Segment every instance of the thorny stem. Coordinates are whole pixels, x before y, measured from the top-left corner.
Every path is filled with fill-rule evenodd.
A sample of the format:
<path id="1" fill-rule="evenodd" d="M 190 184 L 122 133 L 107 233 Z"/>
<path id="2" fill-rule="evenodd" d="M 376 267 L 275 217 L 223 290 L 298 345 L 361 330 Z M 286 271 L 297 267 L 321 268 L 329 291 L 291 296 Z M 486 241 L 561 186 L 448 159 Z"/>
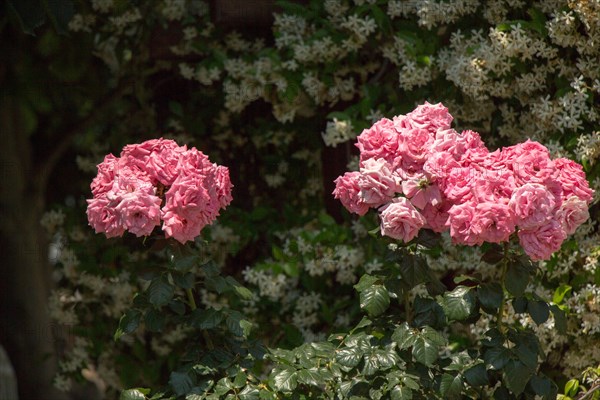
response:
<path id="1" fill-rule="evenodd" d="M 505 279 L 507 271 L 508 265 L 508 254 L 509 246 L 508 242 L 504 244 L 504 254 L 502 262 L 501 280 L 500 281 L 503 290 L 501 303 L 498 310 L 497 319 L 497 325 L 500 332 L 504 334 L 503 327 L 503 317 L 505 305 L 506 304 L 504 292 L 505 290 Z"/>

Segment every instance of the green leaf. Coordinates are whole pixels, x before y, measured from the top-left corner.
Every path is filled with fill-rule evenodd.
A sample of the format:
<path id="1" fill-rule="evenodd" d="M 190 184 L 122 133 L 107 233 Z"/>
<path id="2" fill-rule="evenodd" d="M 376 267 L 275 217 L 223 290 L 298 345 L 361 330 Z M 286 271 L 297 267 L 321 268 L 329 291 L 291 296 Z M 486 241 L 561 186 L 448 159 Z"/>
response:
<path id="1" fill-rule="evenodd" d="M 179 287 L 183 289 L 190 289 L 194 286 L 195 280 L 195 275 L 192 273 L 187 273 L 183 274 L 179 273 L 172 273 L 171 275 L 173 279 L 173 282 Z"/>
<path id="2" fill-rule="evenodd" d="M 174 287 L 167 282 L 163 277 L 158 277 L 153 279 L 150 285 L 147 290 L 148 298 L 149 302 L 156 307 L 161 307 L 168 304 L 174 296 Z"/>
<path id="3" fill-rule="evenodd" d="M 565 312 L 559 307 L 555 305 L 551 305 L 550 308 L 555 320 L 555 325 L 557 329 L 557 330 L 560 334 L 565 335 L 567 331 L 567 320 Z"/>
<path id="4" fill-rule="evenodd" d="M 233 381 L 233 386 L 238 389 L 246 385 L 247 379 L 248 378 L 245 372 L 244 372 L 240 370 L 236 375 Z"/>
<path id="5" fill-rule="evenodd" d="M 362 352 L 356 347 L 346 348 L 336 351 L 336 362 L 345 367 L 352 368 L 357 366 L 361 360 L 363 356 Z"/>
<path id="6" fill-rule="evenodd" d="M 178 256 L 173 258 L 173 266 L 175 270 L 183 272 L 188 272 L 190 269 L 199 264 L 201 258 L 197 255 L 187 255 L 185 256 Z"/>
<path id="7" fill-rule="evenodd" d="M 145 394 L 146 394 L 150 392 L 145 390 L 147 389 L 141 389 L 137 388 L 139 389 L 130 389 L 122 391 L 120 395 L 119 400 L 145 400 L 146 398 Z"/>
<path id="8" fill-rule="evenodd" d="M 564 394 L 570 397 L 574 397 L 577 393 L 579 388 L 579 381 L 576 379 L 570 379 L 565 385 Z"/>
<path id="9" fill-rule="evenodd" d="M 391 400 L 412 400 L 413 396 L 412 390 L 406 386 L 402 386 L 398 385 L 398 386 L 394 387 L 390 393 Z"/>
<path id="10" fill-rule="evenodd" d="M 183 395 L 187 393 L 192 389 L 193 385 L 193 381 L 187 373 L 177 372 L 172 372 L 169 379 L 169 383 L 175 393 L 179 396 Z"/>
<path id="11" fill-rule="evenodd" d="M 379 279 L 378 277 L 372 276 L 368 274 L 364 274 L 360 279 L 358 283 L 354 285 L 355 290 L 359 292 L 361 292 L 369 288 L 375 284 Z"/>
<path id="12" fill-rule="evenodd" d="M 372 324 L 372 321 L 365 316 L 363 316 L 363 317 L 359 323 L 350 331 L 350 334 L 354 333 L 356 331 Z"/>
<path id="13" fill-rule="evenodd" d="M 145 324 L 147 329 L 152 332 L 160 332 L 163 330 L 166 320 L 166 316 L 158 310 L 153 309 L 149 309 L 146 313 L 145 318 Z"/>
<path id="14" fill-rule="evenodd" d="M 140 324 L 142 315 L 140 311 L 136 310 L 128 310 L 120 319 L 118 327 L 114 335 L 114 339 L 115 341 L 125 334 L 128 334 L 134 332 Z"/>
<path id="15" fill-rule="evenodd" d="M 300 383 L 308 385 L 317 386 L 325 383 L 320 372 L 319 368 L 314 367 L 314 368 L 300 370 L 297 372 L 298 380 Z"/>
<path id="16" fill-rule="evenodd" d="M 483 284 L 478 287 L 477 292 L 478 298 L 480 302 L 484 309 L 489 310 L 497 310 L 501 306 L 503 298 L 503 290 L 500 284 L 496 282 L 492 282 Z"/>
<path id="17" fill-rule="evenodd" d="M 503 379 L 505 383 L 507 388 L 513 392 L 517 396 L 521 394 L 525 388 L 526 385 L 533 373 L 531 369 L 521 362 L 516 360 L 510 360 L 506 365 L 503 372 Z"/>
<path id="18" fill-rule="evenodd" d="M 539 325 L 547 321 L 550 311 L 547 303 L 543 301 L 538 300 L 534 300 L 528 302 L 527 308 L 530 315 L 536 324 Z"/>
<path id="19" fill-rule="evenodd" d="M 253 298 L 253 294 L 252 291 L 242 285 L 232 277 L 228 276 L 226 279 L 233 289 L 241 299 L 245 300 L 249 300 Z"/>
<path id="20" fill-rule="evenodd" d="M 360 293 L 360 304 L 361 308 L 367 311 L 370 316 L 376 316 L 382 314 L 388 307 L 390 303 L 390 299 L 389 294 L 387 290 L 383 285 L 377 284 L 378 285 L 373 285 L 361 292 Z"/>
<path id="21" fill-rule="evenodd" d="M 249 321 L 243 320 L 243 315 L 239 312 L 234 310 L 230 312 L 226 319 L 226 325 L 230 331 L 232 333 L 237 336 L 244 336 L 245 332 L 251 327 L 251 323 L 249 326 L 245 323 L 246 327 L 246 331 L 242 325 L 242 321 L 249 323 Z"/>
<path id="22" fill-rule="evenodd" d="M 440 384 L 440 391 L 443 396 L 451 399 L 460 397 L 461 391 L 462 393 L 463 383 L 462 376 L 459 374 L 455 376 L 445 373 L 442 376 Z"/>
<path id="23" fill-rule="evenodd" d="M 404 281 L 408 284 L 410 288 L 414 287 L 421 283 L 425 283 L 430 275 L 429 271 L 425 262 L 421 257 L 411 255 L 406 257 L 402 260 L 403 262 L 399 265 L 400 273 Z"/>
<path id="24" fill-rule="evenodd" d="M 438 357 L 439 349 L 437 345 L 430 341 L 422 337 L 418 337 L 413 345 L 412 354 L 415 360 L 427 366 L 431 366 Z"/>
<path id="25" fill-rule="evenodd" d="M 553 297 L 553 303 L 558 304 L 559 304 L 563 301 L 564 297 L 570 293 L 572 289 L 572 287 L 566 284 L 561 284 L 555 291 Z"/>
<path id="26" fill-rule="evenodd" d="M 552 386 L 552 382 L 547 377 L 534 375 L 530 381 L 530 385 L 537 395 L 541 396 L 545 396 L 551 393 Z"/>
<path id="27" fill-rule="evenodd" d="M 496 370 L 501 370 L 507 364 L 510 359 L 510 352 L 506 348 L 502 347 L 493 347 L 489 349 L 484 353 L 484 359 L 486 363 Z"/>
<path id="28" fill-rule="evenodd" d="M 444 294 L 442 305 L 445 313 L 449 320 L 461 320 L 465 319 L 473 312 L 475 305 L 475 298 L 469 287 L 463 286 L 458 286 L 451 292 Z"/>
<path id="29" fill-rule="evenodd" d="M 408 323 L 404 322 L 399 326 L 395 329 L 392 335 L 392 340 L 397 343 L 398 348 L 401 350 L 405 349 L 411 346 L 416 342 L 417 336 L 415 332 L 408 326 Z"/>
<path id="30" fill-rule="evenodd" d="M 276 368 L 272 374 L 271 373 L 272 386 L 277 390 L 285 392 L 291 392 L 297 387 L 298 379 L 297 371 L 290 367 L 285 367 L 281 368 Z"/>
<path id="31" fill-rule="evenodd" d="M 33 35 L 35 29 L 43 24 L 46 18 L 45 13 L 40 0 L 8 0 L 7 3 L 8 8 L 17 16 L 22 28 L 23 32 Z"/>
<path id="32" fill-rule="evenodd" d="M 513 295 L 517 297 L 522 295 L 526 288 L 529 281 L 530 275 L 527 269 L 521 264 L 517 262 L 513 262 L 508 265 L 508 268 L 505 279 L 505 286 L 508 291 Z"/>
<path id="33" fill-rule="evenodd" d="M 206 329 L 211 329 L 216 327 L 220 324 L 224 317 L 222 312 L 211 308 L 205 310 L 195 309 L 191 316 L 191 322 L 194 327 L 205 330 Z"/>
<path id="34" fill-rule="evenodd" d="M 482 255 L 481 260 L 489 264 L 493 265 L 498 263 L 504 259 L 504 252 L 502 246 L 495 244 L 491 244 L 489 249 Z"/>
<path id="35" fill-rule="evenodd" d="M 427 340 L 438 346 L 442 346 L 446 344 L 446 340 L 444 336 L 442 334 L 431 327 L 427 326 L 426 326 L 422 328 L 421 333 L 422 337 Z"/>
<path id="36" fill-rule="evenodd" d="M 484 364 L 480 363 L 464 371 L 464 375 L 467 382 L 472 386 L 484 386 L 489 384 L 489 379 L 487 371 Z"/>
<path id="37" fill-rule="evenodd" d="M 248 385 L 247 384 L 238 394 L 238 396 L 240 400 L 258 400 L 259 398 L 259 390 L 255 387 Z"/>
<path id="38" fill-rule="evenodd" d="M 524 297 L 518 297 L 514 299 L 513 300 L 513 307 L 516 313 L 522 313 L 526 312 L 527 308 L 528 300 Z"/>

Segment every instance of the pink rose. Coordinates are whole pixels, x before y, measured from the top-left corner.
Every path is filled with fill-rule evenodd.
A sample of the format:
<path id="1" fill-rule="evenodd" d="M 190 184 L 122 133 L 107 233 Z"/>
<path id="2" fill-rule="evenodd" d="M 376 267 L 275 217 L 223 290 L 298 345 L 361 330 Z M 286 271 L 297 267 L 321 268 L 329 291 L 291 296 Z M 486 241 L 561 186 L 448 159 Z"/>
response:
<path id="1" fill-rule="evenodd" d="M 442 201 L 441 193 L 438 185 L 432 182 L 424 175 L 419 178 L 406 180 L 402 182 L 402 191 L 406 197 L 410 199 L 411 203 L 416 207 L 422 210 L 429 204 L 433 206 L 439 205 Z"/>
<path id="2" fill-rule="evenodd" d="M 126 229 L 138 237 L 150 235 L 154 228 L 160 224 L 160 219 L 161 213 L 160 208 L 161 200 L 159 197 L 145 193 L 133 192 L 124 195 L 119 203 L 115 208 L 117 212 L 120 216 Z"/>
<path id="3" fill-rule="evenodd" d="M 461 167 L 457 161 L 456 161 L 451 153 L 446 151 L 442 151 L 438 152 L 433 152 L 430 157 L 428 157 L 423 167 L 424 172 L 435 180 L 446 177 L 452 169 Z"/>
<path id="4" fill-rule="evenodd" d="M 181 147 L 171 148 L 167 146 L 162 146 L 157 150 L 152 152 L 146 160 L 146 170 L 154 182 L 159 182 L 166 187 L 171 186 L 180 172 L 178 169 L 180 157 L 186 152 L 186 146 Z"/>
<path id="5" fill-rule="evenodd" d="M 114 171 L 119 159 L 111 154 L 107 154 L 104 159 L 103 162 L 97 165 L 98 173 L 96 177 L 92 180 L 91 187 L 92 193 L 94 196 L 98 196 L 107 192 L 111 190 L 113 186 L 114 176 Z"/>
<path id="6" fill-rule="evenodd" d="M 445 202 L 435 206 L 429 203 L 426 205 L 422 211 L 422 213 L 426 220 L 426 224 L 424 227 L 432 230 L 439 233 L 446 231 L 448 228 L 447 222 L 449 217 L 448 211 L 451 207 L 451 203 Z"/>
<path id="7" fill-rule="evenodd" d="M 519 186 L 528 183 L 543 183 L 557 175 L 557 171 L 554 164 L 550 158 L 548 149 L 544 146 L 537 142 L 527 140 L 526 142 L 502 149 L 502 153 L 506 153 L 504 158 L 507 167 L 514 172 L 516 181 Z"/>
<path id="8" fill-rule="evenodd" d="M 430 149 L 433 142 L 433 137 L 426 129 L 414 128 L 403 131 L 400 136 L 400 140 L 398 152 L 401 157 L 395 161 L 396 165 L 409 172 L 421 169 L 427 158 L 431 154 Z"/>
<path id="9" fill-rule="evenodd" d="M 231 182 L 228 168 L 223 166 L 218 166 L 215 172 L 216 176 L 217 192 L 217 196 L 220 206 L 223 208 L 229 205 L 233 199 L 232 194 L 232 190 L 233 186 Z"/>
<path id="10" fill-rule="evenodd" d="M 358 178 L 358 185 L 360 189 L 360 196 L 365 204 L 376 207 L 388 202 L 394 197 L 395 193 L 401 191 L 398 182 L 398 178 L 393 175 L 390 168 L 390 164 L 383 159 L 368 159 L 363 162 L 360 170 L 360 174 Z"/>
<path id="11" fill-rule="evenodd" d="M 406 198 L 401 197 L 395 199 L 380 209 L 380 213 L 381 223 L 380 227 L 382 235 L 390 237 L 394 239 L 401 240 L 406 243 L 413 239 L 426 222 L 425 218 L 418 211 Z"/>
<path id="12" fill-rule="evenodd" d="M 550 259 L 553 253 L 559 250 L 567 235 L 559 222 L 555 220 L 549 220 L 544 224 L 531 230 L 519 230 L 518 235 L 521 245 L 528 256 L 534 261 L 545 260 Z"/>
<path id="13" fill-rule="evenodd" d="M 471 223 L 472 225 L 471 229 L 475 234 L 479 236 L 480 240 L 491 243 L 499 243 L 507 241 L 512 233 L 515 231 L 515 219 L 514 215 L 507 204 L 492 202 L 484 202 L 476 204 L 476 212 Z"/>
<path id="14" fill-rule="evenodd" d="M 116 210 L 113 203 L 105 197 L 87 199 L 88 206 L 86 212 L 89 224 L 97 233 L 104 233 L 107 238 L 122 236 L 126 229 L 123 223 L 120 215 Z"/>
<path id="15" fill-rule="evenodd" d="M 358 180 L 361 172 L 355 171 L 353 172 L 347 172 L 342 176 L 338 177 L 335 181 L 336 187 L 332 193 L 336 199 L 339 199 L 344 207 L 349 211 L 356 214 L 363 215 L 367 213 L 369 206 L 360 195 L 360 188 L 358 184 Z"/>
<path id="16" fill-rule="evenodd" d="M 483 242 L 478 232 L 475 232 L 473 222 L 476 217 L 476 211 L 477 203 L 471 199 L 470 201 L 460 204 L 453 205 L 448 211 L 449 218 L 446 223 L 450 229 L 450 233 L 453 243 L 472 246 L 482 244 Z"/>
<path id="17" fill-rule="evenodd" d="M 573 234 L 579 226 L 585 222 L 589 217 L 588 204 L 577 196 L 573 195 L 563 202 L 560 208 L 557 212 L 557 219 L 560 223 L 566 234 L 569 235 Z"/>
<path id="18" fill-rule="evenodd" d="M 444 195 L 450 200 L 455 203 L 464 203 L 474 199 L 474 189 L 475 184 L 481 176 L 481 173 L 477 170 L 473 168 L 466 168 L 462 167 L 452 169 L 447 176 L 440 180 L 440 187 L 442 190 Z"/>
<path id="19" fill-rule="evenodd" d="M 472 187 L 472 191 L 474 196 L 478 202 L 497 202 L 507 204 L 516 186 L 514 175 L 511 171 L 505 170 L 496 171 L 492 170 L 484 170 L 482 174 L 477 177 L 473 182 Z"/>
<path id="20" fill-rule="evenodd" d="M 563 190 L 563 198 L 566 199 L 573 195 L 578 197 L 589 204 L 592 200 L 594 191 L 590 188 L 583 169 L 581 165 L 571 160 L 563 158 L 554 159 L 554 165 L 558 172 L 558 178 Z"/>
<path id="21" fill-rule="evenodd" d="M 554 196 L 544 185 L 536 183 L 530 183 L 522 186 L 515 190 L 512 195 L 509 202 L 509 206 L 515 215 L 517 220 L 517 224 L 520 228 L 527 229 L 533 229 L 543 224 L 554 217 L 554 211 L 556 204 Z"/>
<path id="22" fill-rule="evenodd" d="M 164 221 L 163 229 L 167 238 L 172 237 L 182 244 L 192 240 L 199 235 L 201 231 L 206 225 L 203 220 L 196 218 L 190 220 L 180 215 L 175 210 L 171 210 L 162 214 L 162 217 Z"/>
<path id="23" fill-rule="evenodd" d="M 360 151 L 360 162 L 372 158 L 382 158 L 392 164 L 397 156 L 399 138 L 398 133 L 395 129 L 393 122 L 385 117 L 378 121 L 370 128 L 364 130 L 357 138 L 357 146 Z"/>
<path id="24" fill-rule="evenodd" d="M 449 129 L 453 119 L 446 107 L 441 104 L 443 103 L 431 104 L 426 102 L 423 104 L 418 106 L 411 112 L 403 116 L 394 117 L 394 123 L 399 132 L 403 129 L 407 129 L 414 128 L 423 129 L 433 134 L 439 129 Z"/>

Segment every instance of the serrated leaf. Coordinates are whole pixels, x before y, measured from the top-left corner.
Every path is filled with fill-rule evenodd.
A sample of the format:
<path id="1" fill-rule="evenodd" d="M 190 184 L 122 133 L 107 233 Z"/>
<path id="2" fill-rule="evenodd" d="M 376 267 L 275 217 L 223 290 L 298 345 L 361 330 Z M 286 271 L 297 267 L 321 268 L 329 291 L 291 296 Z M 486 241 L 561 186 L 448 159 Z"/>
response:
<path id="1" fill-rule="evenodd" d="M 199 263 L 200 259 L 198 255 L 189 255 L 185 256 L 173 257 L 173 266 L 175 270 L 183 272 L 187 272 L 192 268 Z"/>
<path id="2" fill-rule="evenodd" d="M 491 244 L 489 249 L 482 255 L 481 260 L 489 264 L 493 265 L 498 263 L 504 259 L 504 252 L 502 246 L 495 244 Z"/>
<path id="3" fill-rule="evenodd" d="M 187 393 L 191 390 L 193 386 L 193 382 L 191 378 L 187 373 L 179 372 L 172 372 L 169 379 L 169 383 L 174 392 L 179 396 L 183 395 Z"/>
<path id="4" fill-rule="evenodd" d="M 530 275 L 528 271 L 524 266 L 517 262 L 513 262 L 508 265 L 508 267 L 505 279 L 505 286 L 508 291 L 513 295 L 517 297 L 521 296 L 524 292 L 527 286 L 529 281 Z"/>
<path id="5" fill-rule="evenodd" d="M 166 316 L 157 310 L 153 309 L 149 309 L 146 313 L 144 321 L 145 321 L 145 325 L 147 329 L 151 332 L 160 332 L 163 330 L 166 320 Z"/>
<path id="6" fill-rule="evenodd" d="M 374 354 L 368 354 L 364 356 L 364 364 L 362 370 L 362 375 L 367 376 L 373 375 L 375 373 L 379 370 L 379 361 L 378 357 Z"/>
<path id="7" fill-rule="evenodd" d="M 355 331 L 363 328 L 372 324 L 372 321 L 366 317 L 364 315 L 363 317 L 359 323 L 350 331 L 351 334 L 355 332 Z"/>
<path id="8" fill-rule="evenodd" d="M 360 292 L 360 304 L 361 308 L 367 311 L 370 316 L 377 316 L 383 313 L 388 307 L 390 303 L 390 299 L 389 294 L 386 288 L 382 285 L 376 284 L 378 285 L 373 285 Z"/>
<path id="9" fill-rule="evenodd" d="M 139 389 L 129 389 L 121 392 L 119 399 L 120 400 L 145 400 L 146 398 L 145 394 Z"/>
<path id="10" fill-rule="evenodd" d="M 494 347 L 487 350 L 484 354 L 484 359 L 486 363 L 496 370 L 501 370 L 507 364 L 510 359 L 510 352 L 506 348 L 502 347 Z"/>
<path id="11" fill-rule="evenodd" d="M 303 384 L 315 386 L 319 386 L 325 382 L 323 378 L 320 373 L 319 369 L 315 367 L 316 368 L 304 369 L 297 371 L 298 381 Z"/>
<path id="12" fill-rule="evenodd" d="M 458 286 L 451 292 L 443 294 L 443 308 L 446 315 L 449 320 L 454 320 L 458 321 L 466 318 L 473 312 L 475 305 L 475 298 L 469 287 L 463 286 Z"/>
<path id="13" fill-rule="evenodd" d="M 114 339 L 115 341 L 125 334 L 128 334 L 134 332 L 140 324 L 142 315 L 140 311 L 134 310 L 129 310 L 120 318 L 119 325 L 114 335 Z"/>
<path id="14" fill-rule="evenodd" d="M 461 393 L 463 386 L 463 380 L 461 375 L 459 374 L 455 376 L 445 373 L 442 376 L 440 384 L 440 392 L 443 396 L 451 399 L 459 397 Z"/>
<path id="15" fill-rule="evenodd" d="M 222 312 L 211 308 L 203 310 L 197 309 L 192 313 L 191 320 L 192 325 L 195 327 L 203 330 L 215 328 L 220 324 L 224 317 Z"/>
<path id="16" fill-rule="evenodd" d="M 244 330 L 241 323 L 243 317 L 240 312 L 234 310 L 230 312 L 226 319 L 226 325 L 230 331 L 232 333 L 237 336 L 244 336 Z"/>
<path id="17" fill-rule="evenodd" d="M 500 284 L 496 282 L 493 282 L 480 285 L 477 290 L 477 295 L 480 302 L 483 307 L 488 310 L 497 310 L 501 306 L 503 298 L 503 290 Z"/>
<path id="18" fill-rule="evenodd" d="M 408 323 L 405 322 L 400 325 L 396 327 L 392 335 L 392 340 L 397 343 L 399 349 L 402 350 L 407 348 L 413 345 L 416 339 L 416 335 L 413 330 L 409 327 Z"/>
<path id="19" fill-rule="evenodd" d="M 405 386 L 399 386 L 401 385 L 394 387 L 390 393 L 391 400 L 412 400 L 413 396 L 412 390 L 409 388 Z"/>
<path id="20" fill-rule="evenodd" d="M 174 287 L 170 284 L 162 277 L 158 277 L 153 279 L 151 283 L 146 292 L 147 292 L 149 302 L 156 307 L 161 307 L 168 304 L 174 296 Z"/>
<path id="21" fill-rule="evenodd" d="M 487 371 L 484 364 L 480 363 L 464 371 L 464 375 L 467 382 L 472 386 L 484 386 L 489 384 L 489 379 Z"/>
<path id="22" fill-rule="evenodd" d="M 275 369 L 271 376 L 273 387 L 277 390 L 285 392 L 291 392 L 297 387 L 298 379 L 297 371 L 290 367 L 285 367 L 283 368 Z"/>
<path id="23" fill-rule="evenodd" d="M 175 284 L 176 285 L 181 288 L 185 289 L 189 289 L 193 288 L 195 281 L 195 277 L 193 273 L 187 273 L 183 274 L 181 273 L 173 272 L 171 275 Z"/>
<path id="24" fill-rule="evenodd" d="M 545 396 L 551 393 L 552 386 L 552 382 L 547 377 L 534 375 L 530 380 L 530 384 L 535 393 L 540 396 Z"/>
<path id="25" fill-rule="evenodd" d="M 438 357 L 439 350 L 438 346 L 422 337 L 418 337 L 413 345 L 412 354 L 415 360 L 427 366 L 431 366 Z"/>
<path id="26" fill-rule="evenodd" d="M 425 262 L 421 257 L 413 256 L 412 255 L 404 258 L 402 263 L 399 264 L 400 273 L 404 281 L 408 284 L 410 288 L 417 286 L 418 284 L 426 282 L 429 275 L 429 271 Z"/>
<path id="27" fill-rule="evenodd" d="M 422 337 L 429 341 L 438 346 L 442 346 L 446 344 L 446 340 L 444 336 L 442 334 L 431 327 L 427 326 L 426 326 L 421 329 L 421 333 Z"/>
<path id="28" fill-rule="evenodd" d="M 547 303 L 543 301 L 538 300 L 528 301 L 527 309 L 531 317 L 537 325 L 541 325 L 542 323 L 546 322 L 549 316 L 550 311 Z"/>
<path id="29" fill-rule="evenodd" d="M 346 348 L 336 351 L 336 362 L 343 366 L 350 368 L 356 367 L 362 359 L 363 354 L 355 347 L 350 348 Z"/>
<path id="30" fill-rule="evenodd" d="M 517 396 L 521 394 L 525 388 L 526 385 L 533 373 L 531 369 L 521 362 L 516 360 L 509 360 L 504 368 L 503 373 L 503 379 L 505 384 L 507 388 L 513 392 Z"/>
<path id="31" fill-rule="evenodd" d="M 255 387 L 248 385 L 247 384 L 237 395 L 240 400 L 255 400 L 259 399 L 259 390 Z"/>
<path id="32" fill-rule="evenodd" d="M 361 292 L 369 288 L 376 283 L 379 279 L 378 277 L 372 276 L 368 274 L 364 274 L 360 279 L 358 283 L 354 285 L 355 290 L 359 292 Z"/>

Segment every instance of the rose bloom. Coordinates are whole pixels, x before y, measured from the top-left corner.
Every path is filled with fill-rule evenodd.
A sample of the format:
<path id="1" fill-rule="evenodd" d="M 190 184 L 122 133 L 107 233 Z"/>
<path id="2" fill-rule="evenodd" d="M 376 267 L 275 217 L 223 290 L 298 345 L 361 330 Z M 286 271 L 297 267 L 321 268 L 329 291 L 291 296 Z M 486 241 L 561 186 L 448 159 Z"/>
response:
<path id="1" fill-rule="evenodd" d="M 402 182 L 402 191 L 406 197 L 410 199 L 412 204 L 421 210 L 425 208 L 427 204 L 431 204 L 432 206 L 436 206 L 442 202 L 441 192 L 437 184 L 430 181 L 426 175 L 421 175 L 420 178 L 406 180 Z"/>
<path id="2" fill-rule="evenodd" d="M 406 243 L 413 239 L 418 233 L 421 228 L 425 225 L 426 221 L 422 214 L 405 198 L 401 197 L 395 199 L 380 209 L 380 213 L 381 223 L 380 227 L 382 235 L 390 237 L 394 239 L 401 240 Z"/>
<path id="3" fill-rule="evenodd" d="M 422 211 L 422 213 L 426 220 L 426 224 L 424 227 L 432 230 L 435 232 L 440 233 L 449 229 L 447 224 L 449 216 L 448 211 L 452 205 L 448 202 L 444 202 L 435 206 L 429 203 L 426 205 Z"/>
<path id="4" fill-rule="evenodd" d="M 120 214 L 115 209 L 115 204 L 105 197 L 100 197 L 87 200 L 88 206 L 86 212 L 89 224 L 97 233 L 104 233 L 107 238 L 122 236 L 125 231 L 125 226 L 122 221 Z"/>
<path id="5" fill-rule="evenodd" d="M 520 228 L 527 229 L 533 229 L 543 224 L 548 220 L 554 217 L 554 210 L 556 206 L 554 195 L 543 185 L 535 183 L 530 183 L 522 186 L 515 190 L 512 195 L 509 202 L 509 207 L 513 212 L 517 220 L 517 224 Z"/>
<path id="6" fill-rule="evenodd" d="M 228 168 L 224 166 L 217 166 L 215 173 L 216 182 L 217 190 L 217 198 L 219 202 L 221 209 L 229 205 L 233 199 L 232 194 L 232 190 L 233 186 L 231 182 Z"/>
<path id="7" fill-rule="evenodd" d="M 491 243 L 499 243 L 507 241 L 512 233 L 515 231 L 515 219 L 514 215 L 507 204 L 492 202 L 477 203 L 476 212 L 471 222 L 471 229 L 475 234 L 479 236 L 480 240 Z"/>
<path id="8" fill-rule="evenodd" d="M 470 201 L 460 204 L 453 205 L 448 211 L 449 218 L 446 223 L 450 230 L 450 235 L 454 244 L 459 244 L 472 246 L 482 244 L 483 240 L 478 233 L 474 229 L 473 221 L 475 220 L 477 203 L 471 199 Z"/>
<path id="9" fill-rule="evenodd" d="M 579 226 L 585 222 L 589 217 L 588 204 L 577 196 L 573 195 L 563 202 L 560 208 L 557 212 L 557 218 L 567 235 L 573 234 Z"/>
<path id="10" fill-rule="evenodd" d="M 455 168 L 459 168 L 460 164 L 455 160 L 451 153 L 444 151 L 440 151 L 438 152 L 434 151 L 427 159 L 423 167 L 423 171 L 433 179 L 437 181 L 437 178 L 443 178 L 450 174 L 451 170 Z"/>
<path id="11" fill-rule="evenodd" d="M 558 171 L 558 178 L 563 190 L 563 198 L 566 199 L 573 195 L 578 197 L 589 204 L 592 200 L 594 191 L 590 188 L 583 169 L 581 165 L 571 160 L 563 158 L 554 159 L 554 165 Z"/>
<path id="12" fill-rule="evenodd" d="M 527 183 L 543 183 L 557 175 L 557 171 L 554 164 L 550 158 L 549 152 L 547 148 L 538 142 L 527 140 L 527 141 L 507 148 L 503 148 L 501 152 L 501 157 L 504 161 L 505 165 L 514 172 L 517 184 L 520 185 Z"/>
<path id="13" fill-rule="evenodd" d="M 363 162 L 360 170 L 360 174 L 358 178 L 358 185 L 360 189 L 360 196 L 363 200 L 365 204 L 376 207 L 388 202 L 394 197 L 395 193 L 401 191 L 398 182 L 398 178 L 393 175 L 390 168 L 390 164 L 383 159 L 368 159 Z"/>
<path id="14" fill-rule="evenodd" d="M 401 168 L 410 171 L 421 169 L 427 158 L 431 154 L 430 149 L 431 145 L 433 142 L 433 137 L 427 130 L 418 128 L 404 130 L 400 136 L 400 141 L 398 151 L 400 158 L 396 160 L 395 164 Z"/>
<path id="15" fill-rule="evenodd" d="M 418 128 L 423 129 L 433 134 L 439 129 L 449 129 L 453 119 L 448 110 L 442 103 L 432 104 L 426 102 L 423 104 L 418 106 L 411 112 L 402 117 L 402 115 L 394 118 L 394 124 L 399 132 L 404 129 Z"/>
<path id="16" fill-rule="evenodd" d="M 472 191 L 474 196 L 478 202 L 497 202 L 507 204 L 516 187 L 513 171 L 505 170 L 500 170 L 496 171 L 492 170 L 484 170 L 481 175 L 477 177 L 472 185 Z"/>
<path id="17" fill-rule="evenodd" d="M 442 179 L 441 179 L 439 184 L 445 197 L 455 203 L 464 203 L 474 199 L 474 188 L 475 184 L 481 175 L 481 172 L 473 168 L 468 168 L 463 167 L 452 169 L 448 175 Z"/>
<path id="18" fill-rule="evenodd" d="M 92 181 L 91 186 L 91 190 L 94 197 L 99 196 L 111 190 L 113 186 L 115 174 L 114 171 L 116 167 L 119 160 L 118 158 L 111 154 L 107 154 L 104 159 L 103 162 L 97 165 L 98 173 L 96 177 Z"/>
<path id="19" fill-rule="evenodd" d="M 161 200 L 159 197 L 145 193 L 133 192 L 124 195 L 119 203 L 115 208 L 117 212 L 120 216 L 127 230 L 136 235 L 137 237 L 150 235 L 154 228 L 160 224 L 160 220 L 161 212 L 160 208 Z"/>
<path id="20" fill-rule="evenodd" d="M 552 219 L 542 225 L 531 230 L 519 230 L 518 235 L 520 243 L 526 254 L 530 257 L 532 261 L 549 260 L 553 253 L 559 250 L 567 235 L 565 231 L 557 220 Z"/>
<path id="21" fill-rule="evenodd" d="M 347 172 L 342 176 L 338 177 L 335 181 L 336 187 L 332 193 L 336 199 L 339 199 L 344 207 L 350 212 L 362 215 L 366 214 L 369 209 L 369 205 L 365 203 L 363 198 L 360 195 L 360 188 L 358 184 L 358 180 L 361 172 L 355 171 L 353 172 Z"/>
<path id="22" fill-rule="evenodd" d="M 383 158 L 391 164 L 398 155 L 399 136 L 391 120 L 384 118 L 373 124 L 370 129 L 365 129 L 357 138 L 357 142 L 356 146 L 360 151 L 360 159 L 361 163 L 365 160 L 372 158 Z"/>

